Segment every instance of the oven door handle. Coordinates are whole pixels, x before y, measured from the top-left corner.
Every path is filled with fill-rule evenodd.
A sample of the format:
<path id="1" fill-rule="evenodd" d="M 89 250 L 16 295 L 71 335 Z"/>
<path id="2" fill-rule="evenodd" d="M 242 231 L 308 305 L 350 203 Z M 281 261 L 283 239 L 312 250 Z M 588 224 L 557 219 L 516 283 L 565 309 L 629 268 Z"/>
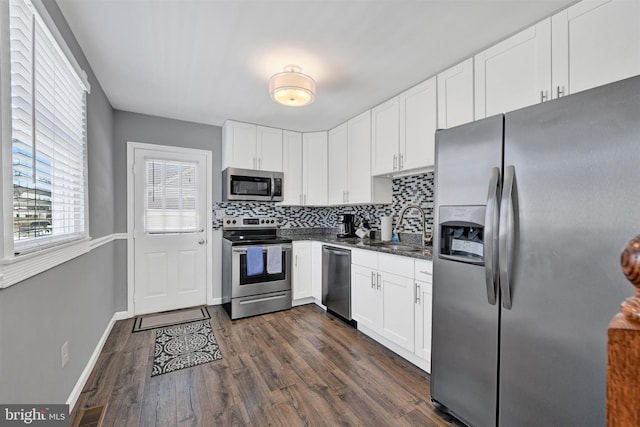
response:
<path id="1" fill-rule="evenodd" d="M 232 248 L 232 252 L 237 253 L 246 253 L 247 250 L 246 247 L 239 247 L 235 248 L 236 247 Z M 290 244 L 285 244 L 281 245 L 282 247 L 283 252 L 284 251 L 292 249 L 292 245 Z M 277 245 L 270 244 L 268 245 L 255 245 L 258 246 L 262 246 L 265 251 L 267 247 L 272 246 L 279 246 Z"/>

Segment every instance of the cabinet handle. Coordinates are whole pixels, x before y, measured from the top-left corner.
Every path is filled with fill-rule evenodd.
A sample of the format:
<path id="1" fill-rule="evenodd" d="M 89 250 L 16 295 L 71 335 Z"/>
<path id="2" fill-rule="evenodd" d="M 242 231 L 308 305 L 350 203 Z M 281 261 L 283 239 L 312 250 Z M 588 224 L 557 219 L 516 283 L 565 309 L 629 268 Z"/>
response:
<path id="1" fill-rule="evenodd" d="M 371 288 L 374 288 L 375 284 L 375 274 L 372 270 L 371 275 Z"/>
<path id="2" fill-rule="evenodd" d="M 379 290 L 381 286 L 380 284 L 381 278 L 381 277 L 380 273 L 376 273 L 377 279 L 377 289 Z"/>
<path id="3" fill-rule="evenodd" d="M 545 93 L 545 91 L 540 91 L 540 101 L 541 103 L 546 101 L 547 97 Z"/>
<path id="4" fill-rule="evenodd" d="M 399 166 L 398 168 L 399 170 L 403 170 L 403 155 L 401 152 L 399 155 Z"/>
<path id="5" fill-rule="evenodd" d="M 395 171 L 397 168 L 397 157 L 394 153 L 393 158 L 393 170 Z"/>
<path id="6" fill-rule="evenodd" d="M 420 284 L 417 282 L 415 282 L 416 291 L 415 298 L 415 303 L 418 304 L 420 303 Z"/>
<path id="7" fill-rule="evenodd" d="M 557 86 L 557 98 L 558 98 L 564 95 L 564 91 L 561 88 L 561 86 Z"/>

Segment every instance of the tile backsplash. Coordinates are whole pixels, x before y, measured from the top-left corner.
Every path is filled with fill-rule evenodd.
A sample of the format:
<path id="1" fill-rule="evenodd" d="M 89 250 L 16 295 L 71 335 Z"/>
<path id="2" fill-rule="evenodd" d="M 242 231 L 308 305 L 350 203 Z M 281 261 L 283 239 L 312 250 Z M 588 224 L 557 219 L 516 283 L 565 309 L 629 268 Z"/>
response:
<path id="1" fill-rule="evenodd" d="M 274 203 L 262 202 L 216 202 L 213 207 L 215 215 L 215 210 L 224 210 L 226 216 L 269 216 L 278 218 L 281 228 L 334 228 L 338 226 L 337 216 L 342 213 L 355 213 L 358 224 L 361 219 L 368 219 L 373 230 L 380 230 L 380 217 L 386 215 L 392 216 L 396 228 L 400 210 L 407 204 L 414 204 L 419 206 L 426 212 L 426 224 L 427 232 L 431 232 L 433 225 L 434 193 L 434 179 L 433 172 L 428 172 L 423 174 L 394 178 L 392 184 L 392 203 L 381 205 L 359 205 L 353 206 L 325 207 L 281 206 Z M 404 223 L 397 231 L 408 233 L 420 233 L 421 221 L 419 212 L 414 209 L 406 213 Z M 221 228 L 223 220 L 214 220 L 214 228 Z"/>

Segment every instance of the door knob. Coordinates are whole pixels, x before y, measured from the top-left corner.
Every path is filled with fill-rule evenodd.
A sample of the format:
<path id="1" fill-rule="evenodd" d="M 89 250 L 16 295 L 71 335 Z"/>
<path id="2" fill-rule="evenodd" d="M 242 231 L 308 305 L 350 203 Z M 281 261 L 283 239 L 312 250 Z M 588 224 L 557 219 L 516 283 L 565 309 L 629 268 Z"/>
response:
<path id="1" fill-rule="evenodd" d="M 199 239 L 198 242 L 198 244 L 202 245 L 205 244 L 205 240 L 203 239 Z"/>

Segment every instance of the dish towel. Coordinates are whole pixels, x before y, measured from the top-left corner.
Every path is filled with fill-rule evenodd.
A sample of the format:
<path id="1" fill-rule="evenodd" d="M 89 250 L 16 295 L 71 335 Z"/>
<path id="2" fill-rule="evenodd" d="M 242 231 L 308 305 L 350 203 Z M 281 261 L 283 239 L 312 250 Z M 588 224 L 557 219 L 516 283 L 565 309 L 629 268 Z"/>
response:
<path id="1" fill-rule="evenodd" d="M 282 272 L 282 247 L 279 245 L 272 246 L 267 246 L 267 274 L 278 274 Z"/>
<path id="2" fill-rule="evenodd" d="M 246 258 L 246 272 L 248 276 L 258 275 L 264 273 L 264 269 L 263 248 L 256 246 L 247 247 Z"/>

